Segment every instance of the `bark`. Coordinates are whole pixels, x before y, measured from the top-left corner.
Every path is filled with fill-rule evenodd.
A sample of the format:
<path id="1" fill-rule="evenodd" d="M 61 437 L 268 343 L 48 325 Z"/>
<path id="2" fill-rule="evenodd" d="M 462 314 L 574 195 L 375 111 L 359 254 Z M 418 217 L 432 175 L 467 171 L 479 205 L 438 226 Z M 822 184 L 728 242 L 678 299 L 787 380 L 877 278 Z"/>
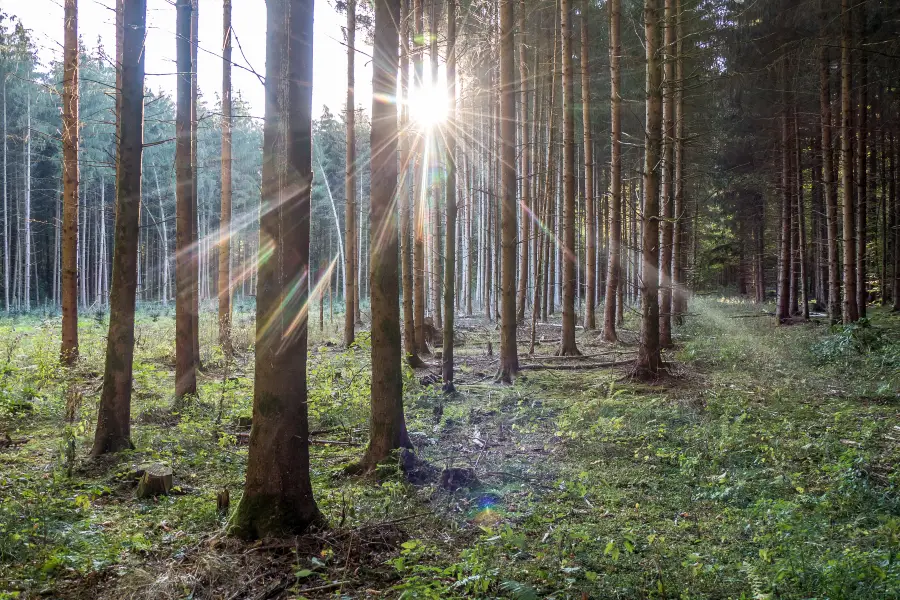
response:
<path id="1" fill-rule="evenodd" d="M 671 276 L 673 265 L 673 254 L 672 250 L 673 236 L 672 220 L 674 216 L 673 204 L 674 112 L 674 66 L 673 55 L 675 42 L 674 35 L 674 0 L 664 0 L 663 85 L 663 146 L 661 168 L 661 237 L 660 260 L 660 344 L 664 349 L 673 346 L 671 313 L 672 299 Z"/>
<path id="2" fill-rule="evenodd" d="M 610 219 L 610 230 L 606 288 L 604 310 L 603 339 L 609 342 L 617 342 L 616 324 L 617 304 L 617 291 L 620 285 L 622 224 L 621 125 L 622 127 L 620 90 L 621 82 L 620 57 L 622 53 L 620 31 L 621 0 L 609 0 L 608 6 L 609 14 L 609 41 L 611 117 L 610 201 L 609 205 Z"/>
<path id="3" fill-rule="evenodd" d="M 222 111 L 221 189 L 221 197 L 218 256 L 218 310 L 219 342 L 226 356 L 230 356 L 233 352 L 231 341 L 231 284 L 230 261 L 231 218 L 232 204 L 232 152 L 231 49 L 231 0 L 223 0 L 223 74 L 221 107 Z"/>
<path id="4" fill-rule="evenodd" d="M 190 253 L 191 257 L 191 283 L 190 287 L 191 299 L 192 338 L 193 350 L 192 356 L 196 370 L 202 370 L 199 346 L 199 306 L 200 246 L 200 241 L 198 235 L 198 219 L 199 213 L 198 192 L 198 75 L 198 38 L 199 32 L 198 18 L 199 0 L 191 0 L 190 38 L 191 66 L 190 109 L 191 144 L 190 148 L 191 180 L 191 215 L 190 219 L 191 235 Z"/>
<path id="5" fill-rule="evenodd" d="M 808 276 L 807 243 L 805 215 L 806 209 L 804 195 L 802 153 L 800 147 L 799 126 L 795 107 L 794 116 L 794 137 L 796 149 L 795 157 L 797 184 L 796 188 L 797 200 L 796 212 L 797 218 L 799 261 L 799 284 L 800 314 L 804 319 L 809 320 Z"/>
<path id="6" fill-rule="evenodd" d="M 432 233 L 432 270 L 431 274 L 432 292 L 432 310 L 434 326 L 442 330 L 443 268 L 441 252 L 443 248 L 441 223 L 442 187 L 443 182 L 438 178 L 432 178 L 429 182 L 429 189 L 431 201 Z M 438 71 L 439 67 L 438 54 L 439 21 L 441 13 L 442 2 L 432 0 L 430 17 L 429 21 L 430 37 L 431 89 L 438 89 Z M 438 142 L 440 135 L 433 131 L 428 137 L 428 141 L 432 155 L 431 164 L 439 164 L 442 152 Z"/>
<path id="7" fill-rule="evenodd" d="M 843 196 L 843 280 L 844 286 L 843 309 L 843 322 L 847 324 L 857 321 L 859 317 L 856 287 L 857 282 L 856 271 L 856 245 L 854 215 L 854 201 L 853 180 L 854 172 L 851 132 L 851 96 L 852 74 L 851 69 L 852 17 L 850 9 L 850 0 L 842 0 L 841 39 L 841 164 Z"/>
<path id="8" fill-rule="evenodd" d="M 60 358 L 62 363 L 71 365 L 77 360 L 79 352 L 78 331 L 77 285 L 78 273 L 77 265 L 78 199 L 79 172 L 78 163 L 79 125 L 78 62 L 78 27 L 77 0 L 65 0 L 63 102 L 63 211 L 62 234 L 62 269 L 61 286 L 62 324 Z M 6 180 L 4 172 L 4 186 Z"/>
<path id="9" fill-rule="evenodd" d="M 370 248 L 372 327 L 372 364 L 380 367 L 372 373 L 371 396 L 371 419 L 369 443 L 360 465 L 361 470 L 370 470 L 387 457 L 393 449 L 410 446 L 406 433 L 402 398 L 403 394 L 399 313 L 398 249 L 398 222 L 393 209 L 398 177 L 397 164 L 397 105 L 378 101 L 378 97 L 386 97 L 396 93 L 398 62 L 397 51 L 399 40 L 397 23 L 400 17 L 400 0 L 375 0 L 375 10 L 373 98 L 371 135 L 372 161 L 370 218 L 372 230 L 378 232 L 377 243 Z"/>
<path id="10" fill-rule="evenodd" d="M 445 135 L 447 150 L 446 245 L 444 255 L 445 262 L 444 271 L 444 306 L 442 366 L 443 391 L 448 394 L 455 391 L 453 380 L 454 356 L 454 338 L 456 259 L 457 192 L 456 188 L 457 180 L 456 130 L 458 123 L 456 116 L 456 0 L 447 0 L 448 15 L 447 19 L 448 31 L 447 42 L 446 75 L 450 110 Z"/>
<path id="11" fill-rule="evenodd" d="M 658 270 L 659 256 L 659 203 L 660 183 L 658 171 L 661 151 L 662 119 L 661 76 L 658 55 L 659 39 L 659 0 L 644 0 L 644 21 L 647 74 L 646 79 L 646 124 L 643 180 L 644 184 L 644 194 L 642 216 L 641 257 L 643 268 L 640 279 L 642 310 L 639 352 L 633 373 L 637 378 L 656 378 L 662 369 L 659 332 L 659 274 Z"/>
<path id="12" fill-rule="evenodd" d="M 586 256 L 586 294 L 584 324 L 585 329 L 596 329 L 595 305 L 597 296 L 597 269 L 596 250 L 597 244 L 595 223 L 597 214 L 594 192 L 594 162 L 590 112 L 590 78 L 588 49 L 590 44 L 588 25 L 588 14 L 589 4 L 588 0 L 583 0 L 581 10 L 581 63 L 582 77 L 581 81 L 583 113 L 584 167 L 586 238 L 585 250 Z"/>
<path id="13" fill-rule="evenodd" d="M 791 165 L 787 108 L 782 115 L 782 172 L 780 180 L 780 189 L 782 197 L 780 251 L 779 258 L 778 297 L 776 311 L 776 317 L 779 323 L 789 322 L 791 315 L 790 291 L 791 281 L 791 204 L 790 175 Z"/>
<path id="14" fill-rule="evenodd" d="M 313 0 L 270 0 L 267 4 L 266 66 L 266 101 L 263 152 L 263 185 L 259 252 L 267 255 L 259 263 L 257 298 L 257 330 L 252 425 L 244 493 L 232 521 L 232 533 L 248 539 L 299 533 L 323 521 L 313 496 L 309 473 L 309 433 L 307 407 L 307 352 L 308 286 L 303 277 L 309 273 L 309 260 L 312 170 L 311 159 L 312 133 L 311 119 L 313 46 Z"/>
<path id="15" fill-rule="evenodd" d="M 900 200 L 897 193 L 897 150 L 895 144 L 895 134 L 893 128 L 890 133 L 890 147 L 889 151 L 890 161 L 889 193 L 890 197 L 890 204 L 892 208 L 893 254 L 893 287 L 892 294 L 893 300 L 892 311 L 900 311 Z"/>
<path id="16" fill-rule="evenodd" d="M 10 310 L 10 253 L 11 249 L 10 240 L 10 234 L 8 192 L 7 149 L 7 95 L 6 91 L 7 87 L 7 77 L 4 76 L 2 89 L 3 111 L 3 216 L 4 248 L 4 288 L 5 310 L 8 314 Z"/>
<path id="17" fill-rule="evenodd" d="M 176 253 L 175 257 L 176 285 L 176 345 L 175 388 L 176 398 L 179 402 L 188 396 L 193 396 L 197 394 L 196 366 L 194 351 L 193 290 L 194 281 L 192 239 L 193 173 L 193 164 L 191 160 L 192 133 L 191 118 L 191 50 L 190 46 L 191 0 L 178 0 L 176 7 L 177 12 L 176 35 L 177 68 L 178 74 L 176 96 L 176 138 L 175 159 L 176 181 Z"/>
<path id="18" fill-rule="evenodd" d="M 575 296 L 576 292 L 575 253 L 575 185 L 575 154 L 574 75 L 572 61 L 572 36 L 570 0 L 560 0 L 560 21 L 562 45 L 561 49 L 562 61 L 563 137 L 563 184 L 564 206 L 563 263 L 562 333 L 560 346 L 556 355 L 565 356 L 580 354 L 575 342 Z"/>
<path id="19" fill-rule="evenodd" d="M 674 189 L 673 208 L 672 277 L 671 283 L 672 295 L 672 311 L 676 324 L 681 324 L 687 303 L 687 292 L 685 288 L 684 225 L 684 215 L 686 208 L 684 192 L 685 115 L 684 106 L 684 64 L 682 10 L 682 0 L 675 0 L 675 36 L 674 111 L 674 164 L 673 183 Z"/>
<path id="20" fill-rule="evenodd" d="M 355 337 L 355 304 L 357 296 L 355 268 L 357 228 L 356 218 L 357 210 L 355 202 L 356 196 L 356 163 L 355 108 L 355 84 L 354 79 L 355 55 L 356 0 L 348 0 L 346 4 L 347 14 L 346 36 L 347 42 L 347 92 L 346 111 L 345 218 L 346 233 L 345 240 L 345 308 L 343 336 L 344 345 L 348 347 L 353 344 Z"/>
<path id="21" fill-rule="evenodd" d="M 31 233 L 31 191 L 32 187 L 31 176 L 31 111 L 30 92 L 26 92 L 26 115 L 24 165 L 24 263 L 23 269 L 24 291 L 24 305 L 25 311 L 30 311 L 31 305 L 31 260 L 32 256 Z"/>
<path id="22" fill-rule="evenodd" d="M 130 438 L 130 408 L 132 385 L 132 366 L 134 350 L 134 327 L 136 292 L 137 254 L 141 192 L 141 162 L 143 139 L 144 45 L 146 30 L 146 0 L 124 0 L 122 9 L 121 62 L 121 100 L 117 117 L 116 218 L 109 325 L 104 374 L 92 455 L 96 456 L 133 447 Z"/>

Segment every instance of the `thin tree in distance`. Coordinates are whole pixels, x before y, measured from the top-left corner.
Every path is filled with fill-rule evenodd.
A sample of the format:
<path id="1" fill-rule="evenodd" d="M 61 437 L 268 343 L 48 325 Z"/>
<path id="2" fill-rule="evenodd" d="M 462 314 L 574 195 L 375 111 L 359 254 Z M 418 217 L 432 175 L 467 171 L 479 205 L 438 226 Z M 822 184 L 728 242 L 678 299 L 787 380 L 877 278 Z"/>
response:
<path id="1" fill-rule="evenodd" d="M 78 276 L 77 255 L 79 169 L 78 165 L 79 127 L 78 64 L 78 9 L 77 0 L 65 0 L 64 11 L 64 43 L 63 118 L 62 143 L 63 147 L 63 201 L 61 293 L 62 317 L 62 328 L 60 358 L 64 364 L 72 364 L 77 360 L 79 352 L 78 330 L 77 283 Z"/>
<path id="2" fill-rule="evenodd" d="M 621 82 L 620 59 L 621 52 L 620 29 L 621 0 L 609 0 L 609 45 L 611 104 L 611 125 L 610 129 L 611 143 L 610 176 L 610 229 L 608 271 L 604 310 L 603 339 L 610 342 L 617 342 L 616 323 L 616 307 L 621 265 L 622 205 L 621 142 L 621 99 L 620 94 Z"/>
<path id="3" fill-rule="evenodd" d="M 222 109 L 221 193 L 218 269 L 218 298 L 219 342 L 228 357 L 233 351 L 231 340 L 231 291 L 230 254 L 232 195 L 232 153 L 231 50 L 231 0 L 223 0 L 223 58 Z"/>

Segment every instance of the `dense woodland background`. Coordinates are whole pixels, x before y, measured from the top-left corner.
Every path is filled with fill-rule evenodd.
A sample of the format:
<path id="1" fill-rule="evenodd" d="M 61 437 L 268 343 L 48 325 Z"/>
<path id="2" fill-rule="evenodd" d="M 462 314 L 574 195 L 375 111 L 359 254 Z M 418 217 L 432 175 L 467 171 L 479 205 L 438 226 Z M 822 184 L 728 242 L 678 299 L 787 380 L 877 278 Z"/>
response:
<path id="1" fill-rule="evenodd" d="M 267 26 L 251 42 L 266 45 L 265 107 L 231 96 L 231 1 L 175 0 L 176 90 L 148 90 L 143 63 L 147 12 L 157 0 L 116 0 L 116 48 L 78 38 L 78 0 L 64 0 L 61 62 L 45 62 L 13 8 L 0 11 L 0 100 L 2 104 L 2 309 L 0 335 L 0 598 L 516 598 L 892 598 L 900 594 L 900 202 L 900 95 L 900 5 L 890 0 L 412 0 L 339 1 L 348 66 L 345 109 L 312 106 L 313 0 L 266 0 Z M 197 87 L 198 20 L 222 10 L 222 53 L 223 89 Z M 355 61 L 372 65 L 372 106 L 356 102 Z"/>

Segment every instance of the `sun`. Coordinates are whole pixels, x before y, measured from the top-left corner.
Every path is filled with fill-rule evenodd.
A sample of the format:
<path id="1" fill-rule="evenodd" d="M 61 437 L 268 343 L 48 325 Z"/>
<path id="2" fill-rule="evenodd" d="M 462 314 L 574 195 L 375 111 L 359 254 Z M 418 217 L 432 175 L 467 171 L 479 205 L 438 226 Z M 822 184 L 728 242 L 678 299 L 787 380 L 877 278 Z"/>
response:
<path id="1" fill-rule="evenodd" d="M 446 87 L 442 84 L 434 85 L 429 81 L 423 86 L 414 86 L 410 91 L 408 105 L 410 117 L 414 122 L 427 129 L 437 126 L 446 121 L 448 114 L 448 99 Z"/>

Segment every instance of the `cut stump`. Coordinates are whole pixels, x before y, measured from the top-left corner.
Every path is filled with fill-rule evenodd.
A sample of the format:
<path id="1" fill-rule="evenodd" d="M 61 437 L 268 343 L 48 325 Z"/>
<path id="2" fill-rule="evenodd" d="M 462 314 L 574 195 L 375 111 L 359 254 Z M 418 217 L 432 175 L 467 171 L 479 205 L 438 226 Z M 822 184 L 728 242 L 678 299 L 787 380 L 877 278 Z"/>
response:
<path id="1" fill-rule="evenodd" d="M 140 477 L 136 493 L 137 498 L 146 498 L 169 494 L 173 486 L 173 471 L 170 467 L 157 463 L 153 463 L 139 466 L 137 472 Z"/>

